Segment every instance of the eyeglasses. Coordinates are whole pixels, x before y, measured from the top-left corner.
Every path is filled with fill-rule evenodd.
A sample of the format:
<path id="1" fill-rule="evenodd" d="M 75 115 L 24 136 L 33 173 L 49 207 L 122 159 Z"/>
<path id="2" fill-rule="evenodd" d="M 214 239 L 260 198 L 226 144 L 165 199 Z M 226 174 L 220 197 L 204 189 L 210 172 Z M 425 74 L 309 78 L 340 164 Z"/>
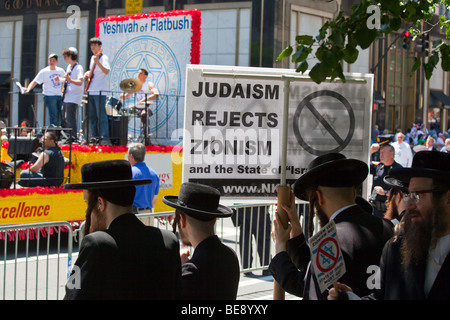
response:
<path id="1" fill-rule="evenodd" d="M 434 192 L 443 191 L 439 189 L 431 189 L 429 190 L 425 190 L 415 191 L 407 193 L 403 193 L 402 196 L 403 199 L 405 203 L 410 204 L 417 204 L 421 199 L 421 194 L 430 193 Z"/>

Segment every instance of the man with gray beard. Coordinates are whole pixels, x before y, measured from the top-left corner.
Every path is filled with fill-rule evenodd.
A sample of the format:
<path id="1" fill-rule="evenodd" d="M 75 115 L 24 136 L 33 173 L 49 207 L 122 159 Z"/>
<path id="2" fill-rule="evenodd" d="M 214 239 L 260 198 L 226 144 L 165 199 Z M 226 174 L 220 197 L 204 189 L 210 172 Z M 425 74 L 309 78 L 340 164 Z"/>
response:
<path id="1" fill-rule="evenodd" d="M 450 299 L 450 158 L 450 154 L 433 151 L 422 151 L 415 155 L 411 168 L 392 169 L 389 176 L 409 183 L 409 194 L 406 198 L 407 212 L 396 234 L 385 246 L 380 263 L 381 276 L 379 289 L 368 298 L 373 299 L 396 300 L 424 300 Z M 337 294 L 333 288 L 329 294 L 329 298 L 335 298 Z M 345 286 L 340 284 L 339 289 L 343 291 L 350 290 Z"/>

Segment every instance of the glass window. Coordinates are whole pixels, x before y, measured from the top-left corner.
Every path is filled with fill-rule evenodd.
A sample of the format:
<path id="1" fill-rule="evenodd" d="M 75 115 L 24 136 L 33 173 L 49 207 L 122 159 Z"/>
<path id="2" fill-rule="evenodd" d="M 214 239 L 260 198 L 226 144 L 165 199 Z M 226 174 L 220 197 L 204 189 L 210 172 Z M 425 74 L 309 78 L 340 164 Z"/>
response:
<path id="1" fill-rule="evenodd" d="M 231 65 L 248 66 L 250 54 L 250 23 L 251 9 L 244 8 L 220 9 L 215 10 L 209 9 L 202 9 L 202 30 L 201 53 L 201 64 L 224 65 Z"/>

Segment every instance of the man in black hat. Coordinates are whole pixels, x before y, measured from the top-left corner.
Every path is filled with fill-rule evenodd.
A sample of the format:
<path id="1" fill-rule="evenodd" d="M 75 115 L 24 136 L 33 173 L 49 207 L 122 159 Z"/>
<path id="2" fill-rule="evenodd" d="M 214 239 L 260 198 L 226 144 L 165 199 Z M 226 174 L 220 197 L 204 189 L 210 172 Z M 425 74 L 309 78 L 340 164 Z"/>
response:
<path id="1" fill-rule="evenodd" d="M 387 195 L 386 205 L 387 209 L 384 218 L 390 220 L 395 226 L 401 221 L 403 217 L 406 212 L 406 201 L 403 199 L 407 199 L 408 195 L 408 184 L 401 181 L 393 178 L 389 176 L 385 176 L 383 179 L 385 183 L 391 187 Z"/>
<path id="2" fill-rule="evenodd" d="M 236 300 L 240 275 L 238 258 L 233 250 L 222 243 L 214 233 L 214 225 L 217 218 L 230 217 L 233 213 L 232 209 L 219 204 L 220 193 L 217 189 L 204 185 L 193 183 L 183 183 L 180 189 L 179 196 L 165 196 L 162 202 L 176 209 L 175 218 L 173 223 L 174 233 L 177 228 L 183 245 L 192 246 L 195 250 L 191 259 L 189 261 L 186 254 L 182 254 L 182 273 L 181 298 L 193 300 Z"/>
<path id="3" fill-rule="evenodd" d="M 370 298 L 389 300 L 432 300 L 436 299 L 449 300 L 450 296 L 450 154 L 434 151 L 421 151 L 414 156 L 411 168 L 401 168 L 391 170 L 390 175 L 395 178 L 409 183 L 409 194 L 407 198 L 407 212 L 402 221 L 403 226 L 399 229 L 397 234 L 386 245 L 380 262 L 381 276 L 380 287 Z M 333 289 L 329 291 L 331 297 L 336 297 L 336 293 Z M 340 290 L 349 290 L 341 285 Z"/>
<path id="4" fill-rule="evenodd" d="M 354 159 L 347 159 L 344 155 L 337 153 L 330 153 L 318 157 L 310 163 L 308 172 L 304 174 L 297 180 L 291 193 L 290 205 L 281 205 L 288 215 L 289 223 L 287 230 L 280 224 L 278 212 L 274 221 L 275 230 L 273 234 L 276 254 L 273 258 L 269 267 L 276 280 L 285 291 L 302 297 L 306 300 L 326 299 L 327 294 L 320 291 L 319 286 L 310 262 L 310 250 L 302 230 L 296 209 L 294 195 L 302 200 L 309 200 L 310 206 L 310 230 L 312 223 L 312 217 L 316 215 L 322 227 L 331 220 L 335 222 L 337 235 L 343 255 L 346 269 L 346 273 L 341 277 L 340 281 L 352 284 L 355 292 L 368 294 L 370 291 L 367 285 L 368 274 L 367 270 L 370 265 L 378 265 L 380 256 L 385 243 L 392 235 L 392 226 L 389 222 L 375 217 L 355 203 L 356 193 L 356 187 L 362 183 L 368 174 L 368 167 L 364 162 Z"/>
<path id="5" fill-rule="evenodd" d="M 110 160 L 84 164 L 81 170 L 82 183 L 74 183 L 63 185 L 67 189 L 83 189 L 84 198 L 88 206 L 86 214 L 85 236 L 80 247 L 79 255 L 70 278 L 67 283 L 65 299 L 69 300 L 80 299 L 174 299 L 179 298 L 181 276 L 181 266 L 179 254 L 179 245 L 175 235 L 170 232 L 144 225 L 131 211 L 135 193 L 135 186 L 151 183 L 151 179 L 132 180 L 131 166 L 127 160 Z"/>

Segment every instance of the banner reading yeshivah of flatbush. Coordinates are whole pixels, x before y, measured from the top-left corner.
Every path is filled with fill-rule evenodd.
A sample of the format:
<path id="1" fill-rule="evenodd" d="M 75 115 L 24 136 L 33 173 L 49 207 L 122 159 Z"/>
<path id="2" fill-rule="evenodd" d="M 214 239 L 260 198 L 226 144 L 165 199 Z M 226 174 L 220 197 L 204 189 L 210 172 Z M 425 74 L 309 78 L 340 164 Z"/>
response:
<path id="1" fill-rule="evenodd" d="M 274 197 L 280 183 L 281 173 L 283 126 L 287 125 L 286 164 L 286 182 L 290 185 L 307 171 L 308 165 L 319 155 L 331 152 L 339 152 L 350 158 L 360 159 L 368 164 L 369 157 L 373 75 L 367 74 L 347 74 L 347 82 L 324 82 L 316 85 L 307 75 L 303 76 L 293 70 L 281 69 L 234 67 L 197 65 L 188 65 L 187 70 L 187 80 L 183 140 L 183 182 L 198 182 L 213 186 L 220 190 L 223 196 L 234 197 Z M 289 79 L 288 119 L 287 124 L 283 123 L 286 79 Z M 367 192 L 367 179 L 361 191 Z"/>
<path id="2" fill-rule="evenodd" d="M 108 79 L 110 95 L 117 98 L 121 91 L 119 84 L 123 79 L 136 78 L 140 68 L 146 69 L 149 74 L 147 81 L 152 82 L 160 93 L 160 97 L 156 103 L 149 106 L 154 115 L 150 117 L 150 130 L 154 137 L 163 137 L 159 139 L 152 138 L 152 143 L 164 144 L 173 143 L 170 139 L 172 131 L 182 126 L 183 122 L 182 118 L 184 106 L 185 70 L 187 64 L 196 64 L 200 63 L 201 23 L 201 12 L 195 9 L 163 12 L 156 12 L 125 16 L 113 16 L 98 18 L 96 22 L 96 34 L 102 41 L 103 53 L 108 56 L 111 67 Z M 131 97 L 124 106 L 132 107 L 135 102 Z"/>

